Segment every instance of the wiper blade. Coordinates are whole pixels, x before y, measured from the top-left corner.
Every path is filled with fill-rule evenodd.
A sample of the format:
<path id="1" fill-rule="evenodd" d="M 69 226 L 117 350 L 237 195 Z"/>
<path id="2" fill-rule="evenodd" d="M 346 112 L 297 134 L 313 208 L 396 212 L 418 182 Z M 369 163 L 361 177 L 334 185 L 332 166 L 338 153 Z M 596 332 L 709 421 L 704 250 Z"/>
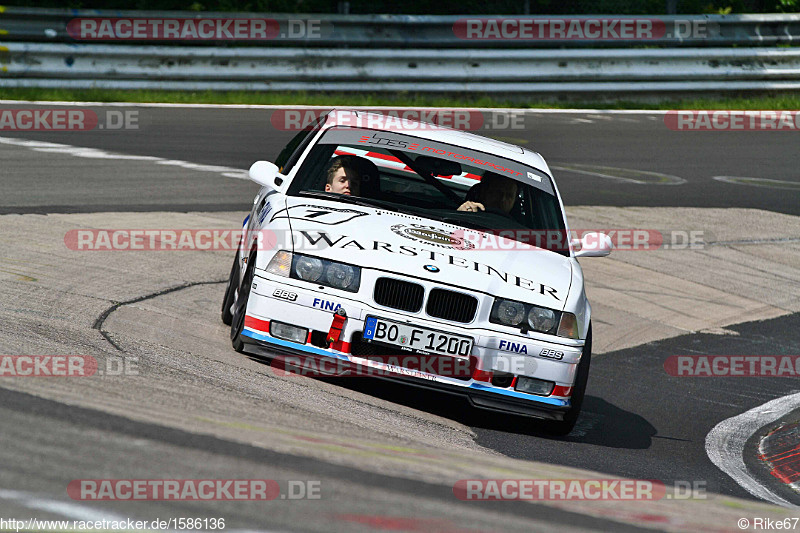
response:
<path id="1" fill-rule="evenodd" d="M 424 215 L 436 220 L 459 226 L 482 231 L 495 231 L 495 229 L 491 227 L 464 220 L 463 219 L 449 216 L 443 216 L 443 217 L 432 215 Z"/>
<path id="2" fill-rule="evenodd" d="M 373 207 L 380 207 L 393 210 L 396 208 L 385 206 L 383 202 L 361 197 L 345 195 L 323 191 L 302 190 L 298 194 L 302 196 L 334 200 L 352 204 Z"/>
<path id="3" fill-rule="evenodd" d="M 358 204 L 363 204 L 359 200 L 351 196 L 340 194 L 322 191 L 301 190 L 298 194 L 302 196 L 319 198 L 328 199 L 349 203 Z"/>

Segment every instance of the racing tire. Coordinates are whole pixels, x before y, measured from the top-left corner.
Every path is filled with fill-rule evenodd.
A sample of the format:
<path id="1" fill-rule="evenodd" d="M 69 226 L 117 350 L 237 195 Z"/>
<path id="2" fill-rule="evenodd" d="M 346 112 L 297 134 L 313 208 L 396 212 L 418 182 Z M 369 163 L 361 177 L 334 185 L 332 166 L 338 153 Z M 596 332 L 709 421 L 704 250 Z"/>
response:
<path id="1" fill-rule="evenodd" d="M 239 275 L 239 259 L 238 252 L 237 250 L 226 288 L 221 310 L 221 317 L 223 324 L 230 326 L 232 321 L 232 315 L 231 308 L 234 302 Z"/>
<path id="2" fill-rule="evenodd" d="M 256 252 L 254 249 L 249 256 L 245 273 L 241 284 L 239 288 L 238 295 L 233 305 L 231 324 L 230 336 L 233 348 L 240 353 L 244 353 L 244 343 L 241 338 L 241 334 L 244 328 L 247 305 L 254 277 L 255 264 L 256 260 Z"/>
<path id="3" fill-rule="evenodd" d="M 567 436 L 573 429 L 578 419 L 585 394 L 588 380 L 591 357 L 592 329 L 590 323 L 588 332 L 581 359 L 578 365 L 576 379 L 571 398 L 571 408 L 566 412 L 562 421 L 551 421 L 545 422 L 543 428 L 547 433 L 557 436 Z"/>

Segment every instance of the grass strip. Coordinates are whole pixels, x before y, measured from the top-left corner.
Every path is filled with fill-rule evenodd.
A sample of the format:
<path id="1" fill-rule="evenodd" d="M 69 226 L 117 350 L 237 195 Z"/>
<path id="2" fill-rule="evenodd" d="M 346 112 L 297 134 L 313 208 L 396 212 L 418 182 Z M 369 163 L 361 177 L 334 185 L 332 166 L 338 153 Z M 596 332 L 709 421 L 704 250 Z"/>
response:
<path id="1" fill-rule="evenodd" d="M 657 110 L 688 109 L 793 110 L 800 109 L 800 93 L 783 93 L 772 95 L 737 97 L 719 97 L 662 99 L 658 101 L 636 100 L 571 99 L 567 101 L 542 99 L 530 100 L 517 96 L 434 95 L 421 93 L 363 94 L 349 93 L 345 94 L 329 93 L 217 91 L 110 90 L 100 89 L 75 90 L 69 89 L 18 88 L 0 88 L 0 99 L 13 100 L 170 103 L 201 104 L 298 105 L 309 105 L 330 107 L 357 106 L 442 107 L 528 108 L 591 109 L 653 109 Z"/>

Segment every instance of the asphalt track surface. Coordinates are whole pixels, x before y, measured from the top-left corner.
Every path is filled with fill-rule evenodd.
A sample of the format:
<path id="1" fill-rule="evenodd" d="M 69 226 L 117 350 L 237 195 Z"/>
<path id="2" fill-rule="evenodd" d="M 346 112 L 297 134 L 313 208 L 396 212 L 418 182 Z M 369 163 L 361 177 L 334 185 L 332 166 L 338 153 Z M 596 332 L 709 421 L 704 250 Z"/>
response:
<path id="1" fill-rule="evenodd" d="M 276 479 L 284 495 L 289 495 L 287 480 L 312 479 L 319 482 L 321 500 L 298 501 L 291 511 L 282 513 L 275 505 L 268 508 L 269 518 L 264 517 L 265 509 L 250 502 L 238 502 L 232 506 L 226 502 L 148 502 L 146 513 L 124 502 L 115 502 L 104 508 L 106 516 L 134 516 L 141 521 L 176 517 L 227 517 L 228 530 L 247 523 L 254 529 L 268 524 L 272 530 L 336 530 L 365 527 L 394 530 L 489 531 L 498 527 L 515 529 L 527 526 L 525 519 L 544 524 L 562 524 L 585 530 L 600 528 L 626 532 L 647 531 L 641 528 L 522 502 L 483 502 L 481 507 L 454 499 L 451 488 L 429 483 L 404 480 L 374 472 L 364 472 L 322 461 L 273 452 L 215 438 L 133 421 L 125 418 L 57 403 L 26 394 L 0 389 L 1 413 L 5 428 L 2 438 L 5 459 L 4 486 L 23 486 L 29 491 L 47 492 L 62 479 L 90 479 L 86 472 L 100 473 L 113 465 L 114 472 L 132 472 L 136 479 L 165 479 L 164 472 L 180 472 L 180 479 Z M 6 517 L 37 516 L 7 497 L 4 493 L 3 510 Z M 365 521 L 375 513 L 370 507 L 392 508 L 393 515 L 409 520 Z M 450 509 L 434 519 L 419 518 L 422 510 L 432 504 Z M 41 454 L 50 465 L 52 470 L 46 475 L 31 459 Z M 358 516 L 341 501 L 357 502 L 364 518 Z M 317 520 L 298 521 L 294 513 L 317 515 Z M 71 517 L 88 520 L 96 518 L 85 512 Z M 404 505 L 409 495 L 414 495 L 413 505 Z M 340 521 L 339 528 L 332 527 L 330 521 Z M 82 455 L 77 450 L 93 450 Z"/>
<path id="2" fill-rule="evenodd" d="M 24 488 L 26 493 L 55 493 L 52 485 L 80 477 L 124 477 L 109 473 L 124 471 L 130 477 L 157 478 L 167 471 L 180 478 L 227 478 L 320 479 L 338 493 L 322 502 L 304 501 L 289 512 L 276 511 L 268 520 L 254 506 L 152 502 L 146 512 L 118 502 L 109 508 L 123 515 L 174 516 L 190 511 L 207 516 L 236 513 L 237 528 L 319 530 L 331 519 L 342 531 L 350 528 L 419 530 L 510 529 L 547 526 L 578 530 L 633 531 L 639 527 L 540 505 L 515 502 L 475 504 L 457 501 L 442 487 L 364 469 L 357 470 L 322 460 L 315 461 L 175 428 L 168 428 L 0 388 L 2 489 Z M 800 314 L 728 327 L 737 334 L 689 334 L 605 354 L 594 361 L 582 419 L 574 433 L 561 439 L 544 436 L 527 419 L 468 411 L 464 401 L 427 391 L 409 395 L 406 387 L 382 382 L 338 379 L 323 380 L 334 387 L 471 427 L 475 443 L 511 458 L 543 462 L 633 478 L 701 482 L 711 492 L 751 500 L 755 498 L 710 462 L 703 447 L 706 434 L 720 421 L 799 389 L 796 379 L 742 378 L 717 379 L 665 377 L 664 359 L 677 354 L 800 354 Z M 763 187 L 717 181 L 712 176 L 739 176 L 780 180 L 800 185 L 798 133 L 694 133 L 669 131 L 659 116 L 539 113 L 526 117 L 526 129 L 490 133 L 541 152 L 553 166 L 590 165 L 661 173 L 687 180 L 682 185 L 646 185 L 583 173 L 555 172 L 566 205 L 686 207 L 748 207 L 800 216 L 799 189 Z M 125 170 L 126 161 L 109 160 L 105 176 L 83 175 L 75 166 L 35 168 L 30 160 L 13 159 L 0 162 L 0 213 L 184 212 L 247 211 L 256 186 L 246 181 L 210 175 L 140 178 Z M 250 109 L 132 108 L 140 113 L 139 131 L 63 133 L 3 132 L 1 136 L 54 142 L 109 151 L 245 169 L 256 159 L 272 159 L 294 132 L 279 131 L 269 123 L 270 110 Z M 371 509 L 387 510 L 386 501 L 394 501 L 393 516 L 415 516 L 422 502 L 433 502 L 431 513 L 443 521 L 380 522 L 369 518 Z M 763 471 L 758 478 L 783 497 L 800 505 L 800 497 Z M 29 508 L 5 493 L 1 508 L 13 517 L 31 514 Z M 352 502 L 364 499 L 362 508 L 337 513 L 336 502 Z M 747 445 L 754 456 L 756 438 Z"/>
<path id="3" fill-rule="evenodd" d="M 688 181 L 680 186 L 643 187 L 639 184 L 566 171 L 554 171 L 566 205 L 701 207 L 746 207 L 800 215 L 800 156 L 798 131 L 748 132 L 705 132 L 673 131 L 665 126 L 663 115 L 542 113 L 530 112 L 523 114 L 522 129 L 486 129 L 488 117 L 479 133 L 512 142 L 542 153 L 551 166 L 590 165 L 662 173 Z M 103 116 L 106 110 L 138 112 L 138 130 L 94 130 L 82 132 L 3 132 L 4 136 L 50 141 L 131 154 L 152 156 L 246 169 L 258 159 L 273 159 L 295 132 L 273 126 L 271 109 L 141 108 L 85 106 Z M 59 176 L 58 180 L 43 182 L 31 176 L 16 183 L 0 182 L 3 201 L 2 212 L 41 212 L 46 205 L 52 212 L 176 209 L 231 210 L 247 208 L 245 191 L 255 190 L 251 184 L 227 184 L 224 191 L 212 180 L 170 186 L 131 188 L 117 194 L 119 182 L 131 179 L 122 172 L 102 182 L 89 181 L 80 176 Z M 714 176 L 731 176 L 788 182 L 766 187 L 715 181 Z M 36 105 L 3 105 L 7 108 L 32 108 Z"/>
<path id="4" fill-rule="evenodd" d="M 603 461 L 605 469 L 611 467 L 620 475 L 642 479 L 649 472 L 670 483 L 681 480 L 706 481 L 709 491 L 746 497 L 746 493 L 727 476 L 720 476 L 717 467 L 711 463 L 700 443 L 718 421 L 733 416 L 776 397 L 796 392 L 799 386 L 793 378 L 742 378 L 665 377 L 664 362 L 671 355 L 763 354 L 774 353 L 793 354 L 800 352 L 800 339 L 796 334 L 800 325 L 800 314 L 789 317 L 730 326 L 738 335 L 693 334 L 651 343 L 640 347 L 613 352 L 597 359 L 592 369 L 591 384 L 585 406 L 588 419 L 603 420 L 602 424 L 590 428 L 583 435 L 566 437 L 555 450 L 542 444 L 541 439 L 520 439 L 515 442 L 503 437 L 510 421 L 500 419 L 478 431 L 478 442 L 513 457 L 536 458 L 547 452 L 549 461 L 582 468 L 596 468 L 597 461 Z M 791 502 L 799 499 L 775 480 L 769 486 L 788 496 Z M 762 476 L 769 483 L 769 476 Z"/>

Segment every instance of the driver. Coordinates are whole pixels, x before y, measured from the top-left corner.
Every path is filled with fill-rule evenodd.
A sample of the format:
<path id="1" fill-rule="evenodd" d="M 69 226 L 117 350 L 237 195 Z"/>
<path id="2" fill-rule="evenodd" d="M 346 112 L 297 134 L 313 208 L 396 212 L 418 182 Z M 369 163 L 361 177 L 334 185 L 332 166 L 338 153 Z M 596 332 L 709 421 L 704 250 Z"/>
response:
<path id="1" fill-rule="evenodd" d="M 350 155 L 342 155 L 333 159 L 326 173 L 326 180 L 325 191 L 339 194 L 360 196 L 360 178 L 365 166 L 362 162 L 362 158 Z"/>
<path id="2" fill-rule="evenodd" d="M 476 201 L 466 201 L 456 209 L 459 211 L 468 211 L 477 212 L 492 209 L 498 210 L 508 215 L 515 204 L 518 194 L 518 185 L 516 181 L 510 178 L 491 172 L 487 172 L 483 176 L 480 182 L 477 186 L 477 196 Z M 469 199 L 470 194 L 466 195 Z"/>

